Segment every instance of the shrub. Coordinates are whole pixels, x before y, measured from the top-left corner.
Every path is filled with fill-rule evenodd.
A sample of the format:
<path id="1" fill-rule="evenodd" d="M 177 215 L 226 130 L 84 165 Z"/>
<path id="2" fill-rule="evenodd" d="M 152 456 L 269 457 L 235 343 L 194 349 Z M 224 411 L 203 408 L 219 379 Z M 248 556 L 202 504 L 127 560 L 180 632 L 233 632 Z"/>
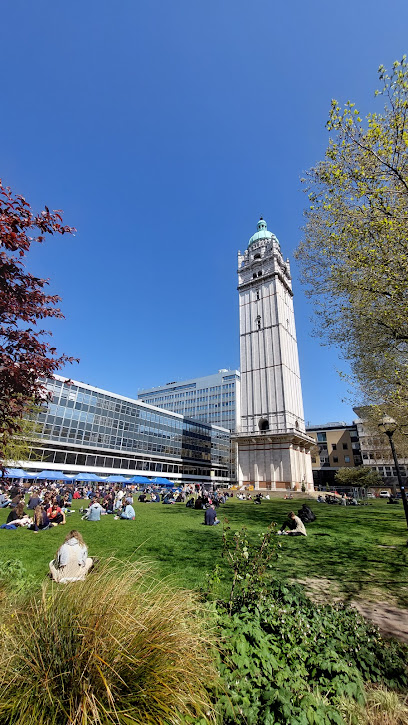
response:
<path id="1" fill-rule="evenodd" d="M 212 645 L 210 628 L 200 616 L 199 605 L 191 593 L 175 590 L 162 583 L 153 583 L 146 565 L 126 565 L 126 570 L 109 562 L 100 572 L 92 572 L 85 581 L 62 585 L 46 584 L 39 595 L 32 598 L 10 616 L 2 641 L 0 657 L 0 723 L 14 725 L 107 725 L 113 723 L 121 725 L 178 724 L 186 716 L 196 719 L 209 712 L 206 722 L 213 718 L 205 686 L 215 682 L 216 676 L 212 663 Z"/>
<path id="2" fill-rule="evenodd" d="M 238 723 L 249 725 L 324 725 L 345 723 L 339 708 L 340 699 L 344 697 L 354 711 L 365 712 L 365 682 L 375 682 L 391 688 L 404 688 L 408 682 L 406 663 L 408 648 L 397 642 L 383 640 L 374 626 L 366 622 L 355 610 L 340 604 L 332 606 L 315 605 L 298 586 L 274 580 L 273 561 L 277 555 L 278 546 L 273 526 L 255 542 L 250 542 L 245 528 L 231 535 L 227 528 L 224 538 L 224 555 L 231 568 L 228 587 L 229 593 L 224 600 L 217 599 L 213 605 L 217 613 L 220 638 L 219 671 L 222 685 L 216 697 L 218 712 L 223 725 Z M 209 584 L 219 588 L 219 569 Z"/>

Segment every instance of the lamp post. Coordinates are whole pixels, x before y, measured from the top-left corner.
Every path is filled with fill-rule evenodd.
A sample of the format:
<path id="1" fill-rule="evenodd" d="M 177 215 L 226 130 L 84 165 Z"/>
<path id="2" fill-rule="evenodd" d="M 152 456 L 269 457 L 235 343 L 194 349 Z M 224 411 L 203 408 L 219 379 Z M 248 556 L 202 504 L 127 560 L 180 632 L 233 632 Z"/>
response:
<path id="1" fill-rule="evenodd" d="M 389 440 L 397 474 L 398 482 L 401 493 L 407 525 L 408 527 L 408 502 L 407 500 L 405 486 L 402 480 L 401 474 L 394 444 L 392 438 L 398 426 L 395 420 L 385 415 L 378 427 L 382 433 L 386 434 Z"/>

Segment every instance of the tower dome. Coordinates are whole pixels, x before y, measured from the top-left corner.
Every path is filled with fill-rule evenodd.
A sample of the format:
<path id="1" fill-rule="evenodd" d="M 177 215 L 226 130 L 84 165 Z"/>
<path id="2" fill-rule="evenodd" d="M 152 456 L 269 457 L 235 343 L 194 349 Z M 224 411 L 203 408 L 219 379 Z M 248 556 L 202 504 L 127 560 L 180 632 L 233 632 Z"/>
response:
<path id="1" fill-rule="evenodd" d="M 261 216 L 257 224 L 257 231 L 249 240 L 248 247 L 252 245 L 253 243 L 263 239 L 270 239 L 275 237 L 272 232 L 268 231 L 266 222 Z"/>

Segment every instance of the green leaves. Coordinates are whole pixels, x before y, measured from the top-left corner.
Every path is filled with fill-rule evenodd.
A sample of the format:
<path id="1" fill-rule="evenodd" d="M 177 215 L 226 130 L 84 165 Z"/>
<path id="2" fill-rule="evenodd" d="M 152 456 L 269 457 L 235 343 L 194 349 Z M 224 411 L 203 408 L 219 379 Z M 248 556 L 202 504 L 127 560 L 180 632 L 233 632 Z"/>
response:
<path id="1" fill-rule="evenodd" d="M 304 240 L 299 246 L 296 254 L 308 295 L 315 303 L 316 331 L 323 340 L 338 347 L 351 366 L 354 384 L 363 391 L 365 402 L 385 402 L 394 407 L 393 414 L 398 420 L 405 417 L 408 407 L 408 192 L 408 65 L 404 56 L 401 61 L 396 61 L 389 76 L 382 65 L 378 73 L 383 86 L 376 94 L 385 96 L 388 102 L 382 112 L 368 114 L 364 123 L 354 103 L 348 102 L 342 109 L 336 101 L 332 100 L 327 127 L 332 135 L 323 161 L 309 171 L 303 182 L 311 204 L 305 215 Z"/>

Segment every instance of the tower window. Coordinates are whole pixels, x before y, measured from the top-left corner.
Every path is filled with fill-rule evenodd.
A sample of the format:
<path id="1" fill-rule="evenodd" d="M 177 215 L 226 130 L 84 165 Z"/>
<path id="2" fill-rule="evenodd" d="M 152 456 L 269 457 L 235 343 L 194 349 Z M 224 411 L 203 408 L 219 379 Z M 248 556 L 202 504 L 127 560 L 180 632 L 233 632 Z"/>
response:
<path id="1" fill-rule="evenodd" d="M 259 331 L 261 328 L 261 318 L 259 314 L 256 318 L 257 328 Z"/>
<path id="2" fill-rule="evenodd" d="M 258 289 L 256 292 L 256 297 L 258 301 L 260 298 L 260 294 Z"/>
<path id="3" fill-rule="evenodd" d="M 259 421 L 258 426 L 260 431 L 268 431 L 269 429 L 269 423 L 267 419 L 265 418 L 261 418 Z"/>
<path id="4" fill-rule="evenodd" d="M 261 259 L 261 255 L 260 253 L 256 253 L 254 256 L 254 260 L 257 259 Z"/>
<path id="5" fill-rule="evenodd" d="M 262 276 L 262 271 L 259 271 L 257 276 L 260 277 Z"/>
<path id="6" fill-rule="evenodd" d="M 254 279 L 258 276 L 257 275 L 256 273 L 253 273 L 253 277 Z"/>

